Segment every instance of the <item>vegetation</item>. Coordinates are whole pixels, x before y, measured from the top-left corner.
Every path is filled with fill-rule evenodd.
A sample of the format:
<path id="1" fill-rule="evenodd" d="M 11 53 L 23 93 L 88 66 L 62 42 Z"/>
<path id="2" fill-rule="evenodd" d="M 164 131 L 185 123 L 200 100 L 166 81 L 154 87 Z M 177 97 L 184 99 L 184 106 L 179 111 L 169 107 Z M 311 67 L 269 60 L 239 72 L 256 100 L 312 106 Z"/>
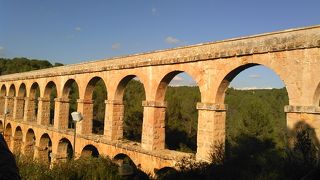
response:
<path id="1" fill-rule="evenodd" d="M 113 163 L 110 159 L 102 157 L 96 158 L 82 158 L 75 160 L 70 160 L 66 162 L 57 164 L 51 168 L 47 165 L 39 162 L 34 161 L 23 156 L 17 156 L 16 159 L 18 167 L 19 167 L 20 175 L 23 179 L 43 180 L 44 179 L 48 180 L 75 179 L 105 179 L 116 180 L 122 178 L 118 174 L 118 169 L 117 165 Z"/>
<path id="2" fill-rule="evenodd" d="M 306 179 L 311 180 L 320 178 L 320 171 L 319 156 L 315 150 L 316 147 L 319 148 L 319 142 L 314 140 L 314 130 L 305 124 L 297 125 L 295 140 L 292 148 L 287 148 L 284 153 L 280 150 L 276 148 L 275 144 L 269 139 L 262 140 L 253 136 L 247 135 L 238 136 L 237 140 L 238 146 L 234 146 L 230 150 L 233 154 L 225 157 L 223 153 L 224 151 L 223 146 L 219 146 L 213 147 L 211 163 L 195 162 L 188 159 L 183 159 L 179 164 L 179 171 L 170 170 L 164 173 L 160 174 L 158 179 L 172 180 L 197 179 L 224 179 L 267 179 Z"/>
<path id="3" fill-rule="evenodd" d="M 4 58 L 0 58 L 0 75 L 10 74 L 15 73 L 23 72 L 40 69 L 53 67 L 57 66 L 61 66 L 64 64 L 59 63 L 51 64 L 49 61 L 45 60 L 40 60 L 30 59 L 22 57 L 18 58 L 14 58 L 12 59 Z"/>

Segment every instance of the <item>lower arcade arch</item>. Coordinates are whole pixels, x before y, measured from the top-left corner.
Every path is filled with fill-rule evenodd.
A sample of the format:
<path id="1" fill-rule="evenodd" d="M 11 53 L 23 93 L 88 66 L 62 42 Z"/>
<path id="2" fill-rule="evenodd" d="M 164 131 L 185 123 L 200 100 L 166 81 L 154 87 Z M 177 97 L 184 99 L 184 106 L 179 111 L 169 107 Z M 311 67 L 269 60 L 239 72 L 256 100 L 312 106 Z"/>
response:
<path id="1" fill-rule="evenodd" d="M 52 142 L 50 136 L 46 133 L 41 136 L 38 149 L 38 157 L 39 161 L 43 162 L 44 163 L 50 164 L 51 163 L 52 153 Z"/>
<path id="2" fill-rule="evenodd" d="M 100 154 L 99 153 L 98 149 L 94 146 L 90 144 L 88 145 L 87 145 L 83 148 L 81 152 L 81 156 L 82 158 L 95 157 L 95 158 L 99 157 Z"/>
<path id="3" fill-rule="evenodd" d="M 67 160 L 72 159 L 74 153 L 73 152 L 73 148 L 71 143 L 67 138 L 63 138 L 59 141 L 57 149 L 56 160 L 60 162 L 65 162 Z"/>
<path id="4" fill-rule="evenodd" d="M 36 140 L 35 134 L 33 130 L 32 129 L 28 129 L 27 133 L 26 134 L 25 140 L 24 153 L 27 157 L 33 158 L 34 156 Z"/>
<path id="5" fill-rule="evenodd" d="M 23 140 L 23 135 L 22 130 L 20 126 L 17 126 L 15 130 L 14 136 L 13 147 L 13 153 L 16 154 L 20 154 L 22 146 L 23 141 L 22 138 Z"/>
<path id="6" fill-rule="evenodd" d="M 11 149 L 11 145 L 12 141 L 11 143 L 12 139 L 12 128 L 10 123 L 8 123 L 4 126 L 6 126 L 4 133 L 4 139 L 5 139 L 7 144 L 10 149 Z"/>
<path id="7" fill-rule="evenodd" d="M 117 154 L 116 156 L 114 156 L 112 160 L 113 160 L 113 162 L 120 166 L 123 166 L 121 165 L 125 164 L 129 165 L 135 168 L 137 168 L 136 164 L 134 162 L 128 155 L 123 153 L 121 153 Z"/>

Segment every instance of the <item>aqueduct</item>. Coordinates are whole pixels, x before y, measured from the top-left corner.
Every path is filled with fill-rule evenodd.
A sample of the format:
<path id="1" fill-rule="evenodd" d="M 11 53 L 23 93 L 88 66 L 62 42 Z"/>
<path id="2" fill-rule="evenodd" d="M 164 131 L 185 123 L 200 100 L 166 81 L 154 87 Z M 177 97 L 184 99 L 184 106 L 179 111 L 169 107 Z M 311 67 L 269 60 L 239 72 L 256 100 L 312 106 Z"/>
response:
<path id="1" fill-rule="evenodd" d="M 83 155 L 106 155 L 112 158 L 120 154 L 124 154 L 130 157 L 136 165 L 140 165 L 143 170 L 153 172 L 154 168 L 173 167 L 180 158 L 190 154 L 165 149 L 165 113 L 166 103 L 163 98 L 168 84 L 176 74 L 183 72 L 187 73 L 197 82 L 201 95 L 201 102 L 197 103 L 198 117 L 197 147 L 196 160 L 206 160 L 213 144 L 225 141 L 225 119 L 227 107 L 224 103 L 224 95 L 230 81 L 243 70 L 256 65 L 263 65 L 271 69 L 284 81 L 289 97 L 289 103 L 284 109 L 287 116 L 287 127 L 291 128 L 300 121 L 304 121 L 314 128 L 318 139 L 320 138 L 320 26 L 313 26 L 304 28 L 295 29 L 195 45 L 166 50 L 96 61 L 8 75 L 0 76 L 0 124 L 10 148 L 14 151 L 47 161 L 57 161 L 67 159 L 68 153 L 73 147 L 74 130 L 68 126 L 69 108 L 69 101 L 68 97 L 72 83 L 76 83 L 79 91 L 79 98 L 77 102 L 77 111 L 83 114 L 84 119 L 76 125 L 77 130 L 75 152 L 76 157 Z M 143 107 L 143 122 L 141 144 L 123 140 L 123 95 L 127 82 L 137 76 L 143 85 L 145 92 L 145 100 L 141 103 Z M 96 79 L 102 79 L 108 92 L 105 101 L 105 112 L 104 133 L 100 135 L 92 134 L 92 92 Z M 54 86 L 56 93 L 56 98 L 51 103 L 49 95 Z M 50 115 L 50 106 L 54 102 L 54 116 Z M 10 110 L 9 114 L 4 115 L 4 109 Z"/>

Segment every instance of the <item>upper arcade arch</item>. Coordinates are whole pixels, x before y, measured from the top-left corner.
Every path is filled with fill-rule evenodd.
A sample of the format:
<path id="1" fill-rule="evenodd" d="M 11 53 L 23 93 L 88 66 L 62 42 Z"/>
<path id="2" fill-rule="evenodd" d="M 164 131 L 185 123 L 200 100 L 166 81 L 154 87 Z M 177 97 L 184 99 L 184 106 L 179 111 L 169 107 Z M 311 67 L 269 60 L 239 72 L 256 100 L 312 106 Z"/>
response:
<path id="1" fill-rule="evenodd" d="M 4 83 L 1 87 L 0 92 L 0 116 L 2 116 L 4 111 L 5 105 L 5 98 L 7 93 L 6 92 L 6 87 Z"/>
<path id="2" fill-rule="evenodd" d="M 37 121 L 38 113 L 38 104 L 39 106 L 38 100 L 39 102 L 38 98 L 40 97 L 40 87 L 38 83 L 33 81 L 31 81 L 30 83 L 30 87 L 27 83 L 27 95 L 25 103 L 25 113 L 24 120 L 27 121 L 31 122 L 35 122 Z M 29 91 L 28 88 L 28 86 L 29 87 Z"/>
<path id="3" fill-rule="evenodd" d="M 85 134 L 103 134 L 104 129 L 105 115 L 105 109 L 104 102 L 107 98 L 108 91 L 106 85 L 106 84 L 103 78 L 99 76 L 93 76 L 88 82 L 85 89 L 83 99 L 79 99 L 78 102 L 78 109 L 81 109 L 83 113 L 83 120 L 81 121 L 82 127 L 81 131 Z M 98 110 L 97 108 L 99 104 L 102 109 Z M 79 93 L 81 93 L 80 91 L 79 89 Z"/>
<path id="4" fill-rule="evenodd" d="M 155 85 L 156 88 L 154 96 L 155 101 L 158 102 L 163 102 L 165 97 L 166 90 L 169 84 L 173 79 L 175 77 L 179 74 L 184 73 L 185 73 L 191 77 L 196 83 L 196 84 L 199 88 L 201 94 L 202 94 L 201 87 L 200 88 L 201 80 L 204 76 L 203 73 L 200 73 L 204 70 L 201 68 L 195 68 L 189 69 L 186 64 L 186 67 L 182 68 L 179 70 L 174 70 L 170 69 L 169 71 L 165 71 L 165 74 L 159 77 L 162 78 L 158 80 L 156 86 Z"/>
<path id="5" fill-rule="evenodd" d="M 267 56 L 260 58 L 255 57 L 245 58 L 244 57 L 236 58 L 232 63 L 226 64 L 228 63 L 223 63 L 225 66 L 224 70 L 220 72 L 218 76 L 214 77 L 215 82 L 212 89 L 214 93 L 214 98 L 212 102 L 219 104 L 224 104 L 224 96 L 227 89 L 230 83 L 238 74 L 247 69 L 251 67 L 261 65 L 270 69 L 281 79 L 285 86 L 287 90 L 289 99 L 289 104 L 294 103 L 297 92 L 300 92 L 296 88 L 296 83 L 293 82 L 292 76 L 296 75 L 289 76 L 287 70 L 283 71 L 283 68 L 286 64 L 282 62 L 273 63 L 274 57 Z"/>
<path id="6" fill-rule="evenodd" d="M 26 91 L 26 87 L 25 83 L 21 83 L 18 89 L 17 97 L 15 97 L 14 108 L 14 119 L 21 120 L 23 120 L 25 111 L 25 98 L 27 93 Z"/>
<path id="7" fill-rule="evenodd" d="M 46 85 L 44 89 L 43 97 L 40 97 L 39 100 L 39 106 L 38 104 L 39 110 L 39 117 L 37 118 L 41 118 L 37 121 L 40 121 L 40 124 L 45 125 L 54 125 L 54 121 L 55 117 L 54 113 L 55 105 L 55 98 L 58 96 L 57 91 L 58 88 L 55 82 L 51 81 L 49 81 Z"/>
<path id="8" fill-rule="evenodd" d="M 13 117 L 14 109 L 14 98 L 16 95 L 16 89 L 14 84 L 11 84 L 8 90 L 8 94 L 7 92 L 8 96 L 6 98 L 6 105 L 5 109 L 6 109 L 8 113 L 7 116 L 8 118 L 12 118 Z"/>
<path id="9" fill-rule="evenodd" d="M 75 79 L 70 78 L 64 83 L 61 94 L 61 97 L 56 99 L 57 103 L 59 104 L 57 110 L 56 108 L 56 113 L 57 119 L 56 117 L 57 126 L 55 126 L 59 129 L 62 129 L 73 128 L 73 122 L 71 117 L 71 113 L 75 111 L 77 111 L 77 101 L 79 98 L 79 88 L 78 84 Z"/>
<path id="10" fill-rule="evenodd" d="M 7 92 L 6 94 L 6 86 L 4 83 L 1 87 L 0 94 L 2 96 L 6 96 Z"/>

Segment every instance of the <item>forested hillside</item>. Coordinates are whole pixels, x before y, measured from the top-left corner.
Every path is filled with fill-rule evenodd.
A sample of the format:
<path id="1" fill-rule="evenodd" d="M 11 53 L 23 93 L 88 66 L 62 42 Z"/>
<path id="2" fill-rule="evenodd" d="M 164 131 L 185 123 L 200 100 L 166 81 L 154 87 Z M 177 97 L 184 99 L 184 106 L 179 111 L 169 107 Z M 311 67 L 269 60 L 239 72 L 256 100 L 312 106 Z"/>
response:
<path id="1" fill-rule="evenodd" d="M 15 73 L 28 71 L 52 67 L 64 65 L 60 63 L 51 64 L 49 61 L 45 60 L 42 60 L 30 59 L 22 57 L 18 57 L 20 58 L 7 59 L 9 58 L 0 58 L 0 75 L 10 74 Z"/>

